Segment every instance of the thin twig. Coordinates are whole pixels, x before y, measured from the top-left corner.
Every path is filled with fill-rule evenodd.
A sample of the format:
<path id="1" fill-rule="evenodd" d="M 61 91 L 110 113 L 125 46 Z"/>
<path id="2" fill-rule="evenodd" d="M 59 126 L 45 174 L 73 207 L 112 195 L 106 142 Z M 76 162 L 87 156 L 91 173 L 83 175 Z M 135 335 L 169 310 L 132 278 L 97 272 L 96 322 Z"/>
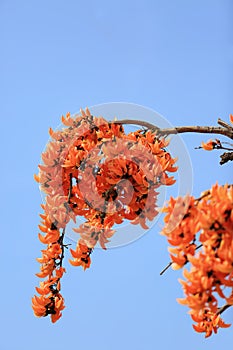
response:
<path id="1" fill-rule="evenodd" d="M 215 149 L 220 150 L 225 150 L 232 151 L 233 149 L 233 148 L 230 148 L 222 146 L 216 146 L 218 147 L 214 147 L 213 150 L 217 150 Z M 197 146 L 199 147 L 195 147 L 195 149 L 203 149 L 203 147 L 201 146 Z"/>
<path id="2" fill-rule="evenodd" d="M 173 263 L 171 260 L 166 266 L 160 273 L 160 275 L 163 275 L 165 271 L 169 268 L 170 268 L 170 267 Z M 202 247 L 202 244 L 201 244 L 194 249 L 197 250 Z M 188 263 L 188 259 L 185 263 L 186 265 Z"/>
<path id="3" fill-rule="evenodd" d="M 165 273 L 166 270 L 171 266 L 173 262 L 169 262 L 165 268 L 160 272 L 160 276 L 161 275 L 164 273 Z"/>
<path id="4" fill-rule="evenodd" d="M 218 309 L 217 313 L 216 314 L 216 315 L 220 315 L 221 314 L 230 307 L 233 306 L 229 304 L 225 304 L 225 305 Z"/>
<path id="5" fill-rule="evenodd" d="M 68 245 L 65 245 L 63 241 L 64 241 L 65 233 L 65 228 L 63 228 L 61 236 L 60 236 L 58 241 L 60 245 L 62 250 L 60 259 L 59 264 L 60 267 L 62 267 L 62 263 L 64 258 L 64 248 L 67 248 Z M 72 192 L 72 173 L 70 173 L 69 178 L 69 189 L 67 203 L 64 204 L 68 205 L 67 204 L 69 205 L 70 204 L 70 200 Z"/>
<path id="6" fill-rule="evenodd" d="M 62 267 L 62 265 L 64 257 L 64 250 L 65 246 L 63 242 L 65 234 L 65 228 L 63 228 L 62 233 L 60 237 L 58 242 L 59 242 L 60 245 L 62 250 L 60 259 L 59 264 L 60 267 Z"/>

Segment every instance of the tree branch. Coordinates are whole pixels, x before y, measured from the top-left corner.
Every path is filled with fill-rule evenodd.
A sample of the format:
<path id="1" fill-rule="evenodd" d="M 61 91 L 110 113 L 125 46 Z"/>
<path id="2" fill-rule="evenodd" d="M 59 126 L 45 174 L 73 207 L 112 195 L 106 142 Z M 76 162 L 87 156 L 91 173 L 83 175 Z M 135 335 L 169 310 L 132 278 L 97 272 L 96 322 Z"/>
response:
<path id="1" fill-rule="evenodd" d="M 160 130 L 159 127 L 156 126 L 148 122 L 139 120 L 132 120 L 125 119 L 121 120 L 118 120 L 110 122 L 110 123 L 119 124 L 129 124 L 133 125 L 133 124 L 142 126 L 148 128 L 146 129 L 156 130 Z"/>
<path id="2" fill-rule="evenodd" d="M 218 118 L 218 124 L 227 129 L 231 131 L 233 130 L 233 127 L 229 124 L 222 120 L 223 119 Z"/>
<path id="3" fill-rule="evenodd" d="M 167 128 L 161 129 L 158 127 L 148 122 L 137 120 L 132 120 L 125 119 L 121 120 L 114 121 L 111 123 L 122 124 L 134 124 L 142 126 L 157 132 L 160 135 L 167 135 L 181 133 L 186 133 L 190 132 L 195 133 L 218 134 L 223 135 L 230 138 L 231 139 L 233 139 L 233 128 L 228 124 L 220 119 L 218 119 L 218 123 L 222 126 L 219 127 L 215 126 L 180 126 L 172 128 Z"/>
<path id="4" fill-rule="evenodd" d="M 229 161 L 233 161 L 233 152 L 225 152 L 221 155 L 220 156 L 221 159 L 220 164 L 222 165 L 228 162 Z"/>

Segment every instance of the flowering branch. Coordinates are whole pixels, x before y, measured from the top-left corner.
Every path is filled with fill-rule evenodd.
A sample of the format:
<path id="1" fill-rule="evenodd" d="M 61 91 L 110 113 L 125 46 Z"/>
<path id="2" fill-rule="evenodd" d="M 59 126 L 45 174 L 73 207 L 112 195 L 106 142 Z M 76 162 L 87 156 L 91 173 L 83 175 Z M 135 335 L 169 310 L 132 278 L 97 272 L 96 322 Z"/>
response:
<path id="1" fill-rule="evenodd" d="M 45 278 L 36 289 L 39 296 L 35 295 L 32 299 L 32 305 L 35 316 L 40 317 L 51 315 L 52 322 L 56 322 L 61 316 L 61 312 L 64 308 L 64 301 L 60 292 L 61 288 L 61 278 L 66 269 L 62 266 L 65 253 L 65 249 L 68 245 L 64 244 L 65 228 L 71 219 L 76 223 L 76 217 L 83 216 L 87 221 L 73 230 L 81 235 L 75 250 L 69 249 L 72 257 L 69 261 L 73 266 L 81 266 L 85 269 L 90 267 L 91 261 L 90 255 L 98 241 L 102 248 L 106 250 L 106 244 L 115 232 L 112 228 L 115 224 L 119 224 L 126 220 L 147 229 L 146 220 L 152 220 L 159 213 L 156 209 L 157 189 L 161 186 L 170 186 L 176 181 L 170 174 L 178 170 L 175 165 L 176 159 L 171 157 L 170 153 L 166 151 L 167 141 L 156 137 L 149 129 L 144 133 L 139 130 L 132 134 L 126 135 L 123 127 L 91 115 L 87 108 L 85 112 L 81 110 L 81 115 L 72 118 L 68 112 L 66 117 L 61 116 L 62 122 L 66 128 L 56 131 L 49 129 L 51 139 L 42 155 L 43 164 L 39 164 L 39 174 L 34 176 L 41 189 L 46 195 L 45 204 L 41 205 L 44 212 L 40 216 L 42 220 L 39 228 L 41 232 L 38 236 L 41 242 L 47 246 L 42 251 L 42 257 L 37 259 L 40 264 L 40 272 L 36 274 L 39 278 Z M 134 194 L 131 201 L 127 202 L 128 193 L 127 188 L 119 189 L 119 179 L 128 179 L 132 184 Z M 134 154 L 137 162 L 124 157 L 126 150 Z M 140 165 L 145 163 L 144 168 L 140 169 Z M 143 175 L 145 170 L 148 176 Z M 146 205 L 150 199 L 150 205 Z"/>
<path id="2" fill-rule="evenodd" d="M 231 125 L 219 118 L 218 121 L 219 127 L 215 126 L 179 126 L 177 127 L 160 129 L 160 128 L 150 123 L 145 121 L 124 119 L 119 121 L 111 122 L 117 124 L 134 124 L 139 125 L 153 131 L 158 135 L 165 136 L 165 137 L 172 134 L 187 133 L 195 133 L 216 134 L 223 135 L 233 140 L 233 128 Z M 210 140 L 206 144 L 202 142 L 202 146 L 196 147 L 197 150 L 203 148 L 206 150 L 221 149 L 231 151 L 233 150 L 233 148 L 224 147 L 220 141 L 216 139 L 215 141 Z M 228 162 L 233 160 L 233 152 L 224 152 L 220 157 L 220 166 Z M 229 120 L 233 120 L 233 116 L 231 115 Z M 228 143 L 231 147 L 233 145 Z"/>
<path id="3" fill-rule="evenodd" d="M 147 220 L 152 221 L 158 213 L 156 204 L 159 186 L 170 186 L 176 182 L 171 173 L 177 172 L 176 161 L 165 148 L 170 143 L 166 139 L 167 135 L 190 132 L 197 133 L 220 134 L 233 140 L 233 126 L 218 118 L 218 126 L 181 126 L 162 129 L 146 121 L 134 120 L 125 120 L 109 122 L 101 117 L 94 117 L 87 109 L 73 119 L 68 112 L 66 117 L 62 116 L 62 123 L 66 127 L 56 131 L 49 129 L 51 140 L 42 154 L 43 163 L 39 165 L 39 174 L 34 176 L 46 196 L 42 209 L 39 239 L 47 248 L 42 250 L 42 257 L 36 260 L 41 264 L 40 272 L 35 275 L 44 279 L 36 289 L 37 293 L 32 299 L 32 306 L 35 316 L 40 317 L 51 316 L 51 321 L 55 322 L 60 318 L 65 307 L 61 289 L 61 278 L 66 271 L 63 265 L 65 250 L 69 244 L 64 244 L 65 230 L 71 218 L 76 224 L 76 217 L 81 216 L 87 220 L 78 227 L 72 229 L 81 235 L 75 250 L 69 249 L 72 257 L 69 261 L 73 266 L 82 266 L 84 270 L 90 267 L 91 261 L 90 255 L 98 241 L 103 250 L 115 232 L 113 227 L 128 219 L 133 225 L 139 225 L 144 229 L 148 229 Z M 189 195 L 175 199 L 171 197 L 167 207 L 163 208 L 165 225 L 161 233 L 168 238 L 171 262 L 160 272 L 161 276 L 171 265 L 173 269 L 182 269 L 188 262 L 191 266 L 190 270 L 183 269 L 184 280 L 180 280 L 185 297 L 177 302 L 189 307 L 191 316 L 196 323 L 193 327 L 198 332 L 204 332 L 207 337 L 220 328 L 230 327 L 219 316 L 233 304 L 233 258 L 229 251 L 233 243 L 232 233 L 233 185 L 220 186 L 216 184 L 211 189 L 204 192 L 197 199 Z M 233 144 L 215 139 L 201 144 L 201 148 L 208 150 L 219 149 L 229 151 L 221 156 L 221 165 L 233 159 Z M 140 130 L 126 134 L 122 124 L 132 124 L 142 126 Z M 218 307 L 218 298 L 225 299 L 223 307 Z M 131 184 L 132 190 L 122 183 L 127 179 Z M 231 288 L 230 297 L 225 296 L 226 288 Z M 233 114 L 229 118 L 233 125 Z M 200 247 L 200 252 L 195 254 Z"/>

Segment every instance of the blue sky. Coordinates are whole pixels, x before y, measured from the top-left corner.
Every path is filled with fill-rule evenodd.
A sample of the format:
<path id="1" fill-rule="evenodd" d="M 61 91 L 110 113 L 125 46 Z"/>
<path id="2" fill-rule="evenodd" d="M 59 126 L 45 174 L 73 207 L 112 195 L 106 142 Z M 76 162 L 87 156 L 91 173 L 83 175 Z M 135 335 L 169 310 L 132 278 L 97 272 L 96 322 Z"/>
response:
<path id="1" fill-rule="evenodd" d="M 63 279 L 62 291 L 67 305 L 62 318 L 54 326 L 48 318 L 38 319 L 34 317 L 30 304 L 38 279 L 35 275 L 39 268 L 35 258 L 39 256 L 42 247 L 37 238 L 41 198 L 37 184 L 33 180 L 41 154 L 48 140 L 48 127 L 56 128 L 60 123 L 60 116 L 69 111 L 73 114 L 83 107 L 116 101 L 135 103 L 153 109 L 162 115 L 173 125 L 215 125 L 218 117 L 226 120 L 233 111 L 232 94 L 232 74 L 233 52 L 231 15 L 233 6 L 230 0 L 184 1 L 80 1 L 23 1 L 0 0 L 0 33 L 1 53 L 0 58 L 1 80 L 0 84 L 1 102 L 0 106 L 2 129 L 1 143 L 3 147 L 1 173 L 1 241 L 0 250 L 2 287 L 1 292 L 1 334 L 0 347 L 5 350 L 22 349 L 90 349 L 113 350 L 118 349 L 151 350 L 155 348 L 169 349 L 174 346 L 180 349 L 218 349 L 224 344 L 225 350 L 233 343 L 232 327 L 207 340 L 192 330 L 191 321 L 185 308 L 177 304 L 175 298 L 183 296 L 178 280 L 180 273 L 169 271 L 161 278 L 158 274 L 168 261 L 167 245 L 164 238 L 159 235 L 159 224 L 154 226 L 144 237 L 129 245 L 107 251 L 95 250 L 92 267 L 84 273 L 81 269 L 70 266 L 65 262 L 67 273 Z M 193 169 L 193 192 L 196 196 L 217 181 L 223 183 L 233 181 L 229 163 L 220 168 L 217 153 L 205 152 L 193 148 L 211 137 L 187 134 L 182 137 L 189 151 Z M 232 309 L 224 314 L 226 321 L 233 322 Z"/>

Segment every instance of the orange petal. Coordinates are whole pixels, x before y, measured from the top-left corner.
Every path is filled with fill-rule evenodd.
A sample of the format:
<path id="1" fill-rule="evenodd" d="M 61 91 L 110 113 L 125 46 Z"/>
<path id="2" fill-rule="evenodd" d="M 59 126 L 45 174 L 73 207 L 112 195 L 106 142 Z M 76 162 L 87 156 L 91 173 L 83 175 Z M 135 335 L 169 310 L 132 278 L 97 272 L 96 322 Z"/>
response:
<path id="1" fill-rule="evenodd" d="M 41 273 L 36 273 L 35 275 L 40 278 L 43 278 L 47 276 L 48 274 L 48 272 L 39 272 Z"/>
<path id="2" fill-rule="evenodd" d="M 39 228 L 41 232 L 47 233 L 47 228 L 44 226 L 38 225 Z"/>
<path id="3" fill-rule="evenodd" d="M 38 237 L 41 243 L 46 244 L 48 243 L 46 238 L 40 233 L 38 233 Z"/>
<path id="4" fill-rule="evenodd" d="M 40 181 L 39 176 L 35 174 L 34 175 L 34 180 L 39 183 Z"/>
<path id="5" fill-rule="evenodd" d="M 182 298 L 177 298 L 176 300 L 179 304 L 183 305 L 187 305 L 187 300 Z"/>
<path id="6" fill-rule="evenodd" d="M 44 288 L 35 287 L 36 290 L 38 294 L 45 295 L 49 293 L 49 289 L 47 288 L 48 289 Z"/>
<path id="7" fill-rule="evenodd" d="M 201 327 L 197 325 L 192 325 L 195 331 L 201 333 L 206 331 Z"/>
<path id="8" fill-rule="evenodd" d="M 49 134 L 52 138 L 54 132 L 52 128 L 50 126 L 49 130 Z"/>
<path id="9" fill-rule="evenodd" d="M 203 142 L 202 141 L 201 145 L 204 150 L 209 150 L 207 151 L 213 150 L 214 144 L 215 143 L 211 140 L 205 143 Z"/>
<path id="10" fill-rule="evenodd" d="M 73 258 L 80 258 L 82 254 L 80 251 L 76 250 L 70 249 L 71 254 Z"/>
<path id="11" fill-rule="evenodd" d="M 194 314 L 191 314 L 191 319 L 192 317 L 193 321 L 198 323 L 204 320 L 203 319 L 203 318 Z"/>
<path id="12" fill-rule="evenodd" d="M 233 125 L 233 114 L 230 114 L 230 121 Z"/>
<path id="13" fill-rule="evenodd" d="M 91 114 L 87 106 L 85 110 L 87 116 L 91 117 Z"/>
<path id="14" fill-rule="evenodd" d="M 81 264 L 82 263 L 78 260 L 77 259 L 73 260 L 69 259 L 69 263 L 73 266 L 80 266 Z"/>
<path id="15" fill-rule="evenodd" d="M 63 315 L 59 312 L 56 312 L 56 314 L 52 314 L 51 316 L 51 320 L 53 324 L 54 323 Z"/>

